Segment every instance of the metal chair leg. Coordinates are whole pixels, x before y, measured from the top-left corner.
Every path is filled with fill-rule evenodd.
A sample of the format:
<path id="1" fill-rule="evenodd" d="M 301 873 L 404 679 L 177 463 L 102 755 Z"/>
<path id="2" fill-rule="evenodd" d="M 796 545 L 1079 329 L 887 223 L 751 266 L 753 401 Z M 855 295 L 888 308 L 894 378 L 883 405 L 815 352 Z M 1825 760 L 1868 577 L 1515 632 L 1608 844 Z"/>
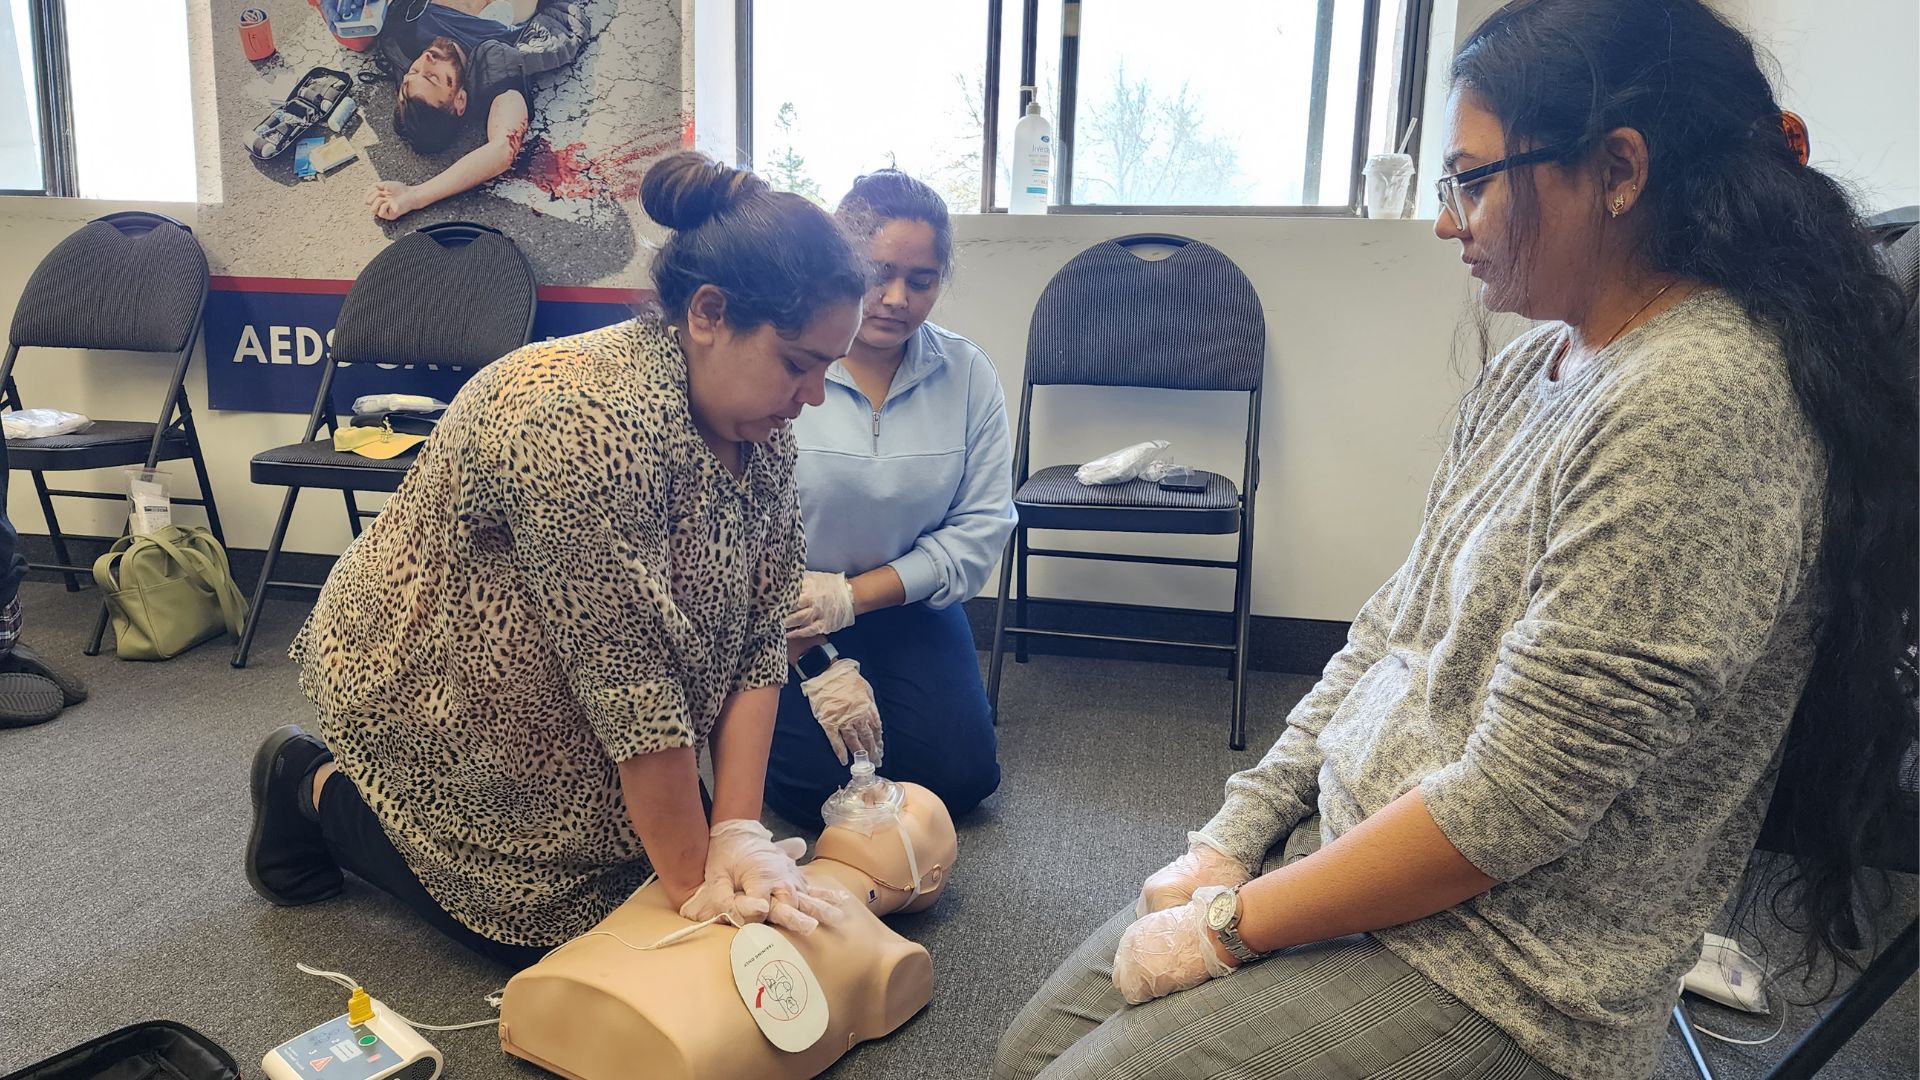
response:
<path id="1" fill-rule="evenodd" d="M 199 439 L 190 415 L 186 422 L 191 462 L 194 468 L 201 496 L 205 502 L 204 509 L 208 519 L 210 530 L 218 542 L 224 546 L 226 542 Z"/>
<path id="2" fill-rule="evenodd" d="M 1697 1072 L 1702 1080 L 1714 1080 L 1714 1076 L 1704 1056 L 1683 1001 L 1677 1001 L 1672 1012 L 1672 1017 Z"/>
<path id="3" fill-rule="evenodd" d="M 98 656 L 102 650 L 105 634 L 108 626 L 110 613 L 103 594 L 90 641 L 83 651 L 85 656 Z M 131 515 L 124 525 L 120 534 L 123 538 L 131 532 Z"/>
<path id="4" fill-rule="evenodd" d="M 1011 576 L 1013 571 L 1012 556 L 1013 545 L 1011 539 L 1002 554 L 1000 587 L 996 602 L 995 626 L 992 638 L 988 692 L 993 723 L 997 727 L 999 718 L 998 703 L 1004 657 L 1006 621 Z"/>
<path id="5" fill-rule="evenodd" d="M 1017 570 L 1016 579 L 1016 625 L 1023 627 L 1030 626 L 1028 604 L 1028 537 L 1026 529 L 1017 527 L 1015 537 Z M 1028 663 L 1028 634 L 1016 635 L 1014 646 L 1016 662 L 1022 664 Z"/>
<path id="6" fill-rule="evenodd" d="M 1230 748 L 1235 751 L 1245 750 L 1247 745 L 1246 728 L 1246 676 L 1247 656 L 1250 645 L 1251 565 L 1252 548 L 1250 522 L 1243 520 L 1240 536 L 1240 549 L 1235 574 L 1234 649 L 1231 660 L 1233 684 L 1230 730 Z"/>
<path id="7" fill-rule="evenodd" d="M 1766 1074 L 1766 1080 L 1806 1080 L 1816 1074 L 1915 973 L 1920 963 L 1920 943 L 1916 937 L 1920 922 L 1912 921 L 1867 967 L 1812 1027 L 1808 1029 L 1775 1067 Z"/>
<path id="8" fill-rule="evenodd" d="M 356 539 L 360 536 L 362 530 L 355 492 L 350 489 L 343 489 L 342 494 L 345 502 L 351 536 Z"/>
<path id="9" fill-rule="evenodd" d="M 109 610 L 103 601 L 99 608 L 89 645 L 83 650 L 84 656 L 98 656 L 102 650 L 105 635 L 109 620 Z"/>
<path id="10" fill-rule="evenodd" d="M 31 475 L 44 516 L 47 522 L 52 543 L 57 561 L 64 565 L 73 565 L 73 559 L 69 552 L 63 532 L 59 525 L 54 505 L 42 472 L 35 470 Z M 75 574 L 63 571 L 66 589 L 69 593 L 79 591 L 81 587 Z"/>
<path id="11" fill-rule="evenodd" d="M 268 593 L 273 570 L 292 516 L 300 489 L 295 487 L 288 489 L 282 508 L 264 556 L 260 576 L 250 603 L 249 611 L 230 665 L 236 669 L 245 668 L 261 612 Z"/>

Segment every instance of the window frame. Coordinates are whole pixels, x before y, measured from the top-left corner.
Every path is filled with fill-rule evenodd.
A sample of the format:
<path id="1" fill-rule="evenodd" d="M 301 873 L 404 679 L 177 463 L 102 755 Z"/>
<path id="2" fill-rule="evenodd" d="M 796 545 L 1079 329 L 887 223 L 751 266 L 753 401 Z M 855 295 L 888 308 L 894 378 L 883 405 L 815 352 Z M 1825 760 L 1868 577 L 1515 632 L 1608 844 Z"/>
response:
<path id="1" fill-rule="evenodd" d="M 1049 215 L 1163 215 L 1347 217 L 1361 214 L 1365 181 L 1361 171 L 1368 155 L 1383 0 L 1359 0 L 1363 5 L 1359 71 L 1348 199 L 1345 205 L 1287 205 L 1253 204 L 1220 206 L 1073 203 L 1071 198 L 1074 134 L 1077 115 L 1080 0 L 1061 0 L 1060 99 L 1056 121 L 1056 204 L 1048 207 Z M 1008 0 L 987 0 L 980 214 L 1007 213 L 1005 207 L 996 207 L 1003 24 Z M 1410 119 L 1419 116 L 1428 68 L 1428 44 L 1434 0 L 1409 0 L 1401 46 L 1402 63 L 1396 92 L 1388 99 L 1395 112 L 1391 130 L 1404 135 Z M 1309 150 L 1302 190 L 1314 190 L 1325 158 L 1324 123 L 1331 72 L 1331 27 L 1338 0 L 1316 0 L 1319 29 L 1316 34 L 1314 83 L 1309 106 Z M 736 149 L 740 167 L 752 166 L 753 0 L 735 0 Z M 1036 84 L 1040 0 L 1016 0 L 1023 6 L 1020 39 L 1020 93 L 1015 115 L 1024 114 Z"/>
<path id="2" fill-rule="evenodd" d="M 27 0 L 32 47 L 42 184 L 39 188 L 0 189 L 0 196 L 78 197 L 79 188 L 73 120 L 64 0 Z"/>

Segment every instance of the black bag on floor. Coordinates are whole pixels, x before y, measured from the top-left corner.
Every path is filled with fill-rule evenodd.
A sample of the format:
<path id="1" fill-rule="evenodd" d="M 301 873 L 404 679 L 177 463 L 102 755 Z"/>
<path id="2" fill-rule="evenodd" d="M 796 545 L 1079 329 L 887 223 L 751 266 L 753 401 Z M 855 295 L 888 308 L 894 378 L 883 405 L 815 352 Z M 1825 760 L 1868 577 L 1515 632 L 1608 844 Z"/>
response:
<path id="1" fill-rule="evenodd" d="M 189 1027 L 169 1021 L 154 1021 L 126 1027 L 99 1037 L 5 1077 L 0 1080 L 241 1080 L 239 1071 L 230 1053 Z"/>

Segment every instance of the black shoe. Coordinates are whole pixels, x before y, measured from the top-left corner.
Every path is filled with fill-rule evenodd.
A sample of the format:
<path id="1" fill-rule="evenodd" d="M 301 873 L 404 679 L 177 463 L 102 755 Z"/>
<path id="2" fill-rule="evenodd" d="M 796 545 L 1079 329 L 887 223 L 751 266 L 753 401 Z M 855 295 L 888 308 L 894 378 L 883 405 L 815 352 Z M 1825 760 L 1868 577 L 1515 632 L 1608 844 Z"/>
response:
<path id="1" fill-rule="evenodd" d="M 80 680 L 49 665 L 42 656 L 23 642 L 17 642 L 6 657 L 0 657 L 0 672 L 21 672 L 39 676 L 54 683 L 60 689 L 65 707 L 76 705 L 88 700 L 87 688 Z"/>
<path id="2" fill-rule="evenodd" d="M 51 720 L 58 716 L 64 706 L 60 688 L 52 681 L 35 674 L 20 672 L 0 672 L 0 728 L 17 728 L 33 726 Z"/>
<path id="3" fill-rule="evenodd" d="M 305 905 L 332 897 L 343 889 L 342 873 L 326 847 L 318 822 L 299 805 L 307 775 L 333 756 L 322 741 L 292 724 L 270 733 L 255 755 L 251 777 L 253 820 L 246 851 L 247 878 L 256 892 L 274 904 L 285 906 Z"/>

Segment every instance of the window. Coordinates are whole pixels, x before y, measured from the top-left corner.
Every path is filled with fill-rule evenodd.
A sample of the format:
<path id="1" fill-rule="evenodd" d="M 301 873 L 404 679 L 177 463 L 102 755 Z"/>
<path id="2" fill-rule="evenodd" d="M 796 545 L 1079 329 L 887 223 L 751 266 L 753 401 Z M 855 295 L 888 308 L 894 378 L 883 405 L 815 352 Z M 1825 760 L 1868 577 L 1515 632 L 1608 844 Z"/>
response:
<path id="1" fill-rule="evenodd" d="M 860 172 L 893 164 L 935 185 L 958 213 L 1005 208 L 1009 149 L 1031 85 L 1055 129 L 1055 212 L 1190 211 L 1353 213 L 1363 190 L 1359 170 L 1368 154 L 1395 149 L 1418 110 L 1430 0 L 1213 0 L 1184 8 L 1157 0 L 950 0 L 935 4 L 903 4 L 881 0 L 736 0 L 749 31 L 740 80 L 740 153 L 774 184 L 830 203 Z"/>
<path id="2" fill-rule="evenodd" d="M 186 3 L 153 0 L 0 0 L 0 193 L 80 196 L 95 199 L 192 202 L 196 199 L 192 97 Z"/>
<path id="3" fill-rule="evenodd" d="M 742 121 L 742 153 L 771 184 L 832 204 L 859 174 L 891 166 L 906 170 L 942 191 L 956 212 L 975 212 L 981 203 L 987 0 L 949 0 L 903 3 L 898 0 L 762 0 L 751 7 L 751 76 L 750 111 Z"/>

